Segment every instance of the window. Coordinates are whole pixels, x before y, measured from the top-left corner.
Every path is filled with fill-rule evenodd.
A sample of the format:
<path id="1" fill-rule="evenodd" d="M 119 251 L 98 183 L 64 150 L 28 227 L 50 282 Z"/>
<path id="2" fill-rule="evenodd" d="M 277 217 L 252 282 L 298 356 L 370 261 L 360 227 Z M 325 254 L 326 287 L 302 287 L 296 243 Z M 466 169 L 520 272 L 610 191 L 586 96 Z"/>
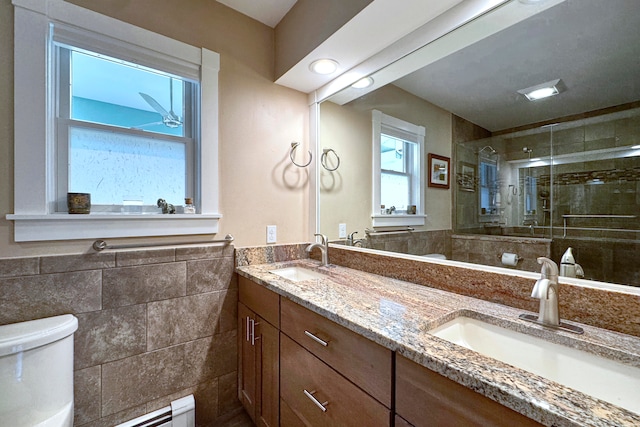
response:
<path id="1" fill-rule="evenodd" d="M 424 225 L 423 187 L 424 177 L 424 142 L 425 128 L 409 123 L 373 110 L 373 181 L 374 185 L 373 204 L 373 226 L 391 226 Z M 409 212 L 411 206 L 416 206 L 415 214 Z"/>
<path id="2" fill-rule="evenodd" d="M 194 157 L 198 144 L 195 118 L 199 117 L 198 82 L 140 65 L 54 42 L 56 81 L 56 104 L 57 212 L 66 212 L 66 193 L 71 192 L 91 193 L 93 212 L 121 212 L 125 203 L 139 203 L 138 210 L 150 213 L 157 212 L 156 200 L 160 198 L 179 206 L 186 197 L 192 197 L 195 188 L 194 175 L 195 166 Z"/>
<path id="3" fill-rule="evenodd" d="M 497 161 L 492 159 L 487 158 L 480 155 L 478 163 L 479 163 L 479 197 L 480 215 L 494 215 L 499 213 L 497 204 L 498 184 L 498 172 Z"/>
<path id="4" fill-rule="evenodd" d="M 6 216 L 15 222 L 15 241 L 21 241 L 216 233 L 218 225 L 218 171 L 217 110 L 219 54 L 191 46 L 59 0 L 42 1 L 14 0 L 15 10 L 15 214 Z M 186 196 L 194 198 L 198 208 L 197 215 L 161 215 L 155 206 L 157 199 L 162 198 L 176 205 L 182 205 Z M 66 213 L 66 192 L 86 192 L 92 195 L 91 215 L 70 215 Z M 144 204 L 133 211 L 139 215 L 131 215 L 130 203 Z"/>

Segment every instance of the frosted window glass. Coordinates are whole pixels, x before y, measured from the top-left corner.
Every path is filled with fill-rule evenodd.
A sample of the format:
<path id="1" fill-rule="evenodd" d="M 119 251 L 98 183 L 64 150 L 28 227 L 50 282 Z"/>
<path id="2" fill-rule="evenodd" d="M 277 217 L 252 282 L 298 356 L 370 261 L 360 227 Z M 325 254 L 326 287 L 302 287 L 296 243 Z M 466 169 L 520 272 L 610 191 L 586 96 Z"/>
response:
<path id="1" fill-rule="evenodd" d="M 159 140 L 149 137 L 136 136 L 76 127 L 70 127 L 68 183 L 70 192 L 84 192 L 91 193 L 92 205 L 122 205 L 124 198 L 134 195 L 142 196 L 144 205 L 155 205 L 158 198 L 163 198 L 170 203 L 182 204 L 186 193 L 186 151 L 184 143 Z"/>
<path id="2" fill-rule="evenodd" d="M 409 203 L 409 196 L 410 186 L 409 177 L 405 175 L 401 175 L 382 173 L 381 176 L 381 204 L 385 205 L 386 209 L 394 205 L 397 210 L 406 210 L 406 207 Z"/>

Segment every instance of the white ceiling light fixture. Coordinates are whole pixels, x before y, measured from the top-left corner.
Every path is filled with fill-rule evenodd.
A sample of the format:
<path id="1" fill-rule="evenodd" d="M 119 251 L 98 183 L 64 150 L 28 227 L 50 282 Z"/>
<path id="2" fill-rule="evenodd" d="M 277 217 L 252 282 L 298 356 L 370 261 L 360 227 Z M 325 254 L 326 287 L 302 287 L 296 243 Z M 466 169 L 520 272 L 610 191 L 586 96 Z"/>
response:
<path id="1" fill-rule="evenodd" d="M 317 74 L 326 75 L 331 74 L 337 71 L 339 65 L 337 61 L 330 59 L 324 58 L 326 59 L 319 59 L 312 62 L 309 67 L 311 71 Z"/>
<path id="2" fill-rule="evenodd" d="M 357 89 L 363 89 L 372 86 L 374 82 L 373 78 L 369 77 L 365 77 L 361 79 L 352 84 L 351 87 Z"/>
<path id="3" fill-rule="evenodd" d="M 553 96 L 565 91 L 566 87 L 561 79 L 556 79 L 551 81 L 523 89 L 518 90 L 517 92 L 525 96 L 528 100 L 533 101 Z"/>

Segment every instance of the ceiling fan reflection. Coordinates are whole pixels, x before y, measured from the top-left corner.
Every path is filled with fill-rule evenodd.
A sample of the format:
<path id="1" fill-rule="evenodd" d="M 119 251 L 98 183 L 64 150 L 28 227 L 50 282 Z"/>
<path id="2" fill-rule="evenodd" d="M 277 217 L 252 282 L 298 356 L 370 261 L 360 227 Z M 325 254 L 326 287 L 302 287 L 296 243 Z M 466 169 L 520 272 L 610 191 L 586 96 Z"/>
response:
<path id="1" fill-rule="evenodd" d="M 170 128 L 177 128 L 183 124 L 182 120 L 173 110 L 173 88 L 172 79 L 170 79 L 169 90 L 170 88 L 170 110 L 168 111 L 157 102 L 154 98 L 147 94 L 139 92 L 140 96 L 155 110 L 162 116 L 162 121 L 160 122 L 143 125 L 144 126 L 159 124 L 163 124 Z"/>

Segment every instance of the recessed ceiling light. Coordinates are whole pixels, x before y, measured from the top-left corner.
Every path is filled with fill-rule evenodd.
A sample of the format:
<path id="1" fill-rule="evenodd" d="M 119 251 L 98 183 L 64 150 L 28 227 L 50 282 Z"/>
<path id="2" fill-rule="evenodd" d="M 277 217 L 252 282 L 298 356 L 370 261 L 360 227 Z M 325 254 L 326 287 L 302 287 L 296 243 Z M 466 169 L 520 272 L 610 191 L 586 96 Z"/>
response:
<path id="1" fill-rule="evenodd" d="M 545 98 L 556 95 L 566 90 L 566 86 L 564 84 L 561 79 L 554 80 L 537 85 L 527 88 L 518 90 L 517 92 L 525 96 L 528 100 L 532 101 Z"/>
<path id="2" fill-rule="evenodd" d="M 374 80 L 370 77 L 364 77 L 351 85 L 352 87 L 357 89 L 361 89 L 369 87 L 374 84 Z"/>
<path id="3" fill-rule="evenodd" d="M 338 69 L 338 65 L 337 61 L 330 59 L 318 59 L 310 64 L 309 68 L 313 72 L 319 74 L 325 75 L 334 73 Z"/>

